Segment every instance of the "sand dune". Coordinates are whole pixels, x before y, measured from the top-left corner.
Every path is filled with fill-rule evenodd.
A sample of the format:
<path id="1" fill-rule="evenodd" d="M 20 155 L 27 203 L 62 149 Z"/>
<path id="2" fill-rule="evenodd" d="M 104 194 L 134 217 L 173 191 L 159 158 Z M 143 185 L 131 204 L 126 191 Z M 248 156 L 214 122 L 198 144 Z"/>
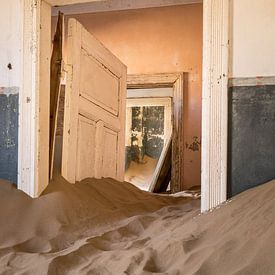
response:
<path id="1" fill-rule="evenodd" d="M 178 197 L 152 195 L 142 191 L 127 183 L 118 183 L 111 179 L 97 180 L 87 180 L 72 186 L 59 178 L 54 181 L 40 198 L 33 200 L 4 182 L 0 182 L 0 274 L 112 274 L 116 275 L 125 274 L 253 274 L 275 274 L 275 181 L 245 192 L 212 212 L 200 216 L 199 205 L 201 201 Z"/>

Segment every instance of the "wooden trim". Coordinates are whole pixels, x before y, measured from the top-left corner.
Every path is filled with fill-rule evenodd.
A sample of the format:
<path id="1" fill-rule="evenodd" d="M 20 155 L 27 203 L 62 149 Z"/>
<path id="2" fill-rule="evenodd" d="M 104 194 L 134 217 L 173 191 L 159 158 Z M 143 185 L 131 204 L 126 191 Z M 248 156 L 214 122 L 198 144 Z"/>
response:
<path id="1" fill-rule="evenodd" d="M 173 87 L 175 83 L 178 79 L 182 77 L 182 73 L 170 73 L 166 74 L 165 73 L 161 74 L 143 74 L 137 75 L 139 74 L 132 75 L 128 75 L 127 78 L 127 89 L 143 88 L 147 88 L 168 87 Z"/>
<path id="2" fill-rule="evenodd" d="M 57 16 L 59 11 L 60 11 L 67 15 L 89 13 L 94 13 L 115 11 L 128 10 L 148 8 L 163 7 L 180 5 L 187 4 L 191 4 L 202 3 L 202 0 L 164 0 L 166 1 L 160 0 L 140 0 L 136 1 L 130 0 L 110 1 L 96 0 L 98 1 L 86 0 L 63 0 L 66 1 L 66 4 L 62 3 L 66 6 L 61 6 L 60 0 L 47 0 L 52 3 L 53 7 L 53 16 Z"/>
<path id="3" fill-rule="evenodd" d="M 141 89 L 143 90 L 137 89 L 131 89 L 127 91 L 127 99 L 136 98 L 155 98 L 170 97 L 170 99 L 173 95 L 173 88 L 171 87 L 165 87 L 163 88 L 161 87 L 157 89 Z"/>
<path id="4" fill-rule="evenodd" d="M 49 176 L 48 178 L 49 170 L 49 130 L 50 118 L 49 114 L 50 104 L 50 63 L 52 47 L 51 38 L 51 6 L 44 1 L 40 1 L 40 22 L 39 26 L 40 36 L 39 44 L 40 42 L 39 61 L 39 76 L 39 80 L 38 95 L 39 99 L 38 118 L 39 122 L 38 137 L 38 156 L 37 154 L 38 162 L 38 179 L 36 185 L 35 196 L 39 196 L 44 190 L 47 186 L 49 182 Z"/>
<path id="5" fill-rule="evenodd" d="M 48 184 L 48 144 L 49 140 L 48 135 L 48 121 L 46 117 L 48 114 L 49 100 L 49 87 L 50 75 L 49 70 L 50 66 L 49 61 L 51 46 L 50 26 L 51 18 L 51 8 L 46 2 L 39 0 L 24 0 L 22 3 L 22 15 L 23 32 L 22 47 L 23 51 L 22 58 L 22 91 L 19 95 L 19 127 L 18 150 L 18 188 L 32 197 L 37 197 Z"/>
<path id="6" fill-rule="evenodd" d="M 227 141 L 228 135 L 227 131 L 228 109 L 228 65 L 229 43 L 229 0 L 205 0 L 203 6 L 204 19 L 203 50 L 203 80 L 202 103 L 202 169 L 201 182 L 202 192 L 201 207 L 202 211 L 206 211 L 218 205 L 226 200 L 227 174 Z"/>
<path id="7" fill-rule="evenodd" d="M 67 77 L 71 77 L 75 79 L 74 82 L 71 78 L 68 82 L 74 83 L 71 85 L 66 85 L 65 92 L 65 107 L 68 111 L 64 110 L 63 148 L 62 153 L 62 176 L 67 179 L 71 183 L 75 183 L 76 169 L 77 143 L 78 116 L 79 100 L 79 91 L 80 81 L 79 83 L 80 75 L 80 62 L 81 54 L 82 32 L 82 26 L 74 19 L 70 19 L 68 27 L 68 38 L 67 42 L 68 46 L 68 53 L 67 68 Z M 67 156 L 76 156 L 71 158 Z M 70 148 L 70 151 L 67 149 Z"/>
<path id="8" fill-rule="evenodd" d="M 183 115 L 184 93 L 184 89 L 186 81 L 187 73 L 170 73 L 166 74 L 128 75 L 127 80 L 127 88 L 145 88 L 168 87 L 173 87 L 173 116 L 172 114 L 173 122 L 172 147 L 172 163 L 171 190 L 173 193 L 178 192 L 184 189 L 183 175 L 184 153 L 183 155 L 184 143 L 184 128 L 183 123 L 184 119 Z"/>
<path id="9" fill-rule="evenodd" d="M 257 77 L 248 77 L 230 78 L 229 81 L 229 87 L 234 87 L 239 86 L 237 87 L 246 86 L 260 86 L 271 85 L 275 85 L 275 76 L 259 76 Z"/>
<path id="10" fill-rule="evenodd" d="M 166 165 L 166 162 L 171 161 L 171 149 L 172 137 L 172 133 L 170 133 L 170 135 L 166 141 L 158 162 L 154 173 L 152 179 L 149 189 L 150 192 L 158 192 L 160 189 L 163 178 L 162 176 L 160 181 L 159 178 L 159 177 L 161 173 L 161 169 L 164 168 L 166 173 L 168 168 L 170 170 L 169 165 Z M 171 168 L 171 164 L 170 162 L 170 166 Z"/>
<path id="11" fill-rule="evenodd" d="M 144 97 L 140 98 L 127 98 L 126 108 L 129 107 L 134 107 L 151 106 L 164 106 L 166 107 L 171 106 L 171 97 Z"/>
<path id="12" fill-rule="evenodd" d="M 38 125 L 36 117 L 38 106 L 37 92 L 38 88 L 38 67 L 39 51 L 40 47 L 39 42 L 39 26 L 40 18 L 39 19 L 40 10 L 39 9 L 40 5 L 36 5 L 36 0 L 25 0 L 22 7 L 23 11 L 23 43 L 22 47 L 23 49 L 22 72 L 22 92 L 19 96 L 19 133 L 18 152 L 19 150 L 18 159 L 18 188 L 34 198 L 35 194 L 35 183 L 37 180 L 37 133 Z"/>

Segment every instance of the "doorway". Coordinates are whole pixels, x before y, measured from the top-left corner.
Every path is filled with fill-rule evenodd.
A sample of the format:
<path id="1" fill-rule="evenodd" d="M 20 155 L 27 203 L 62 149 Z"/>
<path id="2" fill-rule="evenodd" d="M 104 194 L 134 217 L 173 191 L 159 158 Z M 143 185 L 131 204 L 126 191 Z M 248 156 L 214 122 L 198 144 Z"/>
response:
<path id="1" fill-rule="evenodd" d="M 229 4 L 229 0 L 203 0 L 203 7 L 203 45 L 203 76 L 202 109 L 202 183 L 202 211 L 208 210 L 224 201 L 226 197 L 227 155 L 227 100 L 228 64 Z M 42 103 L 42 96 L 37 96 L 45 94 L 39 86 L 40 82 L 49 84 L 49 69 L 50 43 L 51 5 L 61 4 L 56 0 L 52 0 L 50 5 L 43 1 L 41 7 L 33 0 L 28 0 L 22 9 L 24 16 L 24 35 L 22 56 L 26 62 L 22 62 L 22 71 L 31 72 L 22 76 L 22 91 L 19 101 L 20 113 L 18 170 L 19 176 L 19 188 L 34 197 L 38 196 L 47 184 L 48 173 L 44 173 L 40 168 L 40 163 L 47 167 L 41 158 L 48 156 L 48 141 L 43 141 L 42 131 L 48 131 L 47 125 L 42 118 L 42 111 L 48 111 L 47 104 Z M 181 177 L 174 188 L 179 190 L 182 178 Z M 69 3 L 80 3 L 84 0 L 74 0 Z M 27 150 L 32 150 L 29 158 L 23 157 L 29 154 Z"/>
<path id="2" fill-rule="evenodd" d="M 187 87 L 187 73 L 164 73 L 160 74 L 132 75 L 128 75 L 127 80 L 128 97 L 142 98 L 149 94 L 154 98 L 158 93 L 159 99 L 164 98 L 162 105 L 167 107 L 167 122 L 169 115 L 169 104 L 166 98 L 171 98 L 171 122 L 172 120 L 171 129 L 171 166 L 170 189 L 172 193 L 178 192 L 184 188 L 183 181 L 183 167 L 184 155 L 183 153 L 179 154 L 178 152 L 183 152 L 184 142 L 184 131 L 183 133 L 184 126 L 182 122 L 184 121 L 183 111 L 184 101 L 183 103 L 184 92 Z M 161 190 L 161 181 L 157 180 L 163 166 L 165 166 L 165 155 L 169 149 L 168 145 L 169 139 L 169 127 L 167 126 L 167 132 L 162 151 L 158 158 L 158 162 L 156 164 L 156 168 L 151 179 L 150 191 L 156 191 Z M 147 102 L 152 101 L 150 98 Z M 154 189 L 151 185 L 155 185 Z"/>
<path id="3" fill-rule="evenodd" d="M 127 89 L 126 109 L 125 154 L 125 181 L 130 182 L 142 190 L 149 191 L 153 188 L 152 183 L 154 186 L 154 173 L 159 172 L 155 170 L 160 167 L 158 163 L 162 154 L 166 154 L 163 151 L 167 145 L 171 138 L 172 132 L 172 118 L 171 114 L 172 104 L 172 98 L 173 88 L 152 88 L 150 89 Z M 166 95 L 166 97 L 157 97 L 157 96 Z M 170 179 L 168 183 L 162 183 L 168 186 Z"/>

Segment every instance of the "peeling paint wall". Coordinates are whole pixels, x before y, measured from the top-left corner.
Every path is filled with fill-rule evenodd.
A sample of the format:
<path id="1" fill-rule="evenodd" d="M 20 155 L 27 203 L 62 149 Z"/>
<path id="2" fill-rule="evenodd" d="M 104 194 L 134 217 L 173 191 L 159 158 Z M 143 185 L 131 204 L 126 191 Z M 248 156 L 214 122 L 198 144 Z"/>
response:
<path id="1" fill-rule="evenodd" d="M 18 88 L 12 87 L 10 88 L 0 89 L 0 152 L 0 178 L 8 180 L 14 183 L 18 182 L 17 181 L 17 169 L 18 147 Z M 6 94 L 1 92 L 1 90 L 5 90 Z"/>
<path id="2" fill-rule="evenodd" d="M 230 184 L 228 192 L 230 196 L 235 195 L 247 189 L 269 181 L 275 178 L 275 85 L 264 85 L 262 86 L 235 86 L 230 88 L 229 94 L 231 109 L 231 114 L 229 122 L 229 144 L 230 148 L 229 169 L 229 176 Z"/>
<path id="3" fill-rule="evenodd" d="M 230 47 L 231 56 L 230 60 L 231 64 L 230 68 L 231 84 L 229 90 L 229 147 L 228 192 L 229 196 L 235 195 L 241 192 L 275 178 L 275 30 L 275 0 L 231 0 L 232 22 L 233 24 L 231 32 Z"/>
<path id="4" fill-rule="evenodd" d="M 18 1 L 1 1 L 0 6 L 0 24 L 1 28 L 0 49 L 0 179 L 5 179 L 17 184 L 18 146 L 18 102 L 21 78 L 21 73 L 20 69 L 21 65 L 21 41 L 22 31 L 21 22 L 21 8 L 22 0 Z"/>

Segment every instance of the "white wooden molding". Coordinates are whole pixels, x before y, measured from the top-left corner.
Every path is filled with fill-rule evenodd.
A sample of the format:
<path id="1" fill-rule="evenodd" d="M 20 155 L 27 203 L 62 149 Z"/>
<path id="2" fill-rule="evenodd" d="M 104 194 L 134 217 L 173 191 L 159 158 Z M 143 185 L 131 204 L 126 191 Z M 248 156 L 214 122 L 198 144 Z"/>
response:
<path id="1" fill-rule="evenodd" d="M 40 48 L 39 41 L 40 5 L 37 5 L 37 0 L 24 0 L 22 5 L 23 23 L 23 37 L 22 46 L 23 50 L 22 71 L 22 91 L 19 97 L 19 131 L 18 152 L 19 150 L 18 159 L 18 188 L 34 198 L 35 194 L 35 182 L 37 182 L 37 137 L 38 121 L 37 117 L 38 103 L 38 93 L 37 93 L 39 85 L 38 80 L 39 73 L 38 66 L 39 52 Z"/>
<path id="2" fill-rule="evenodd" d="M 22 3 L 22 24 L 23 28 L 22 51 L 22 82 L 21 92 L 19 98 L 19 129 L 18 152 L 18 188 L 32 197 L 37 197 L 43 190 L 47 184 L 48 172 L 46 171 L 48 162 L 48 137 L 47 116 L 48 112 L 47 108 L 48 104 L 46 99 L 49 86 L 49 59 L 51 48 L 49 25 L 45 26 L 46 22 L 49 24 L 51 17 L 51 7 L 43 1 L 39 0 L 24 0 Z M 39 88 L 43 86 L 43 91 Z M 47 175 L 46 179 L 44 175 Z"/>
<path id="3" fill-rule="evenodd" d="M 163 7 L 179 5 L 192 4 L 202 3 L 202 0 L 137 0 L 139 1 L 133 0 L 121 0 L 117 1 L 111 0 L 97 1 L 85 0 L 47 0 L 54 6 L 59 5 L 53 8 L 53 16 L 57 16 L 59 11 L 67 15 L 76 14 L 91 13 L 102 12 L 123 10 L 140 9 L 148 8 Z M 66 6 L 60 6 L 65 5 Z"/>
<path id="4" fill-rule="evenodd" d="M 206 211 L 218 205 L 226 200 L 227 174 L 227 140 L 228 136 L 227 132 L 228 122 L 228 59 L 229 45 L 228 41 L 229 33 L 229 0 L 204 0 L 203 5 L 204 26 L 203 43 L 203 80 L 202 103 L 202 170 L 201 181 L 202 193 L 201 208 L 202 212 Z"/>

